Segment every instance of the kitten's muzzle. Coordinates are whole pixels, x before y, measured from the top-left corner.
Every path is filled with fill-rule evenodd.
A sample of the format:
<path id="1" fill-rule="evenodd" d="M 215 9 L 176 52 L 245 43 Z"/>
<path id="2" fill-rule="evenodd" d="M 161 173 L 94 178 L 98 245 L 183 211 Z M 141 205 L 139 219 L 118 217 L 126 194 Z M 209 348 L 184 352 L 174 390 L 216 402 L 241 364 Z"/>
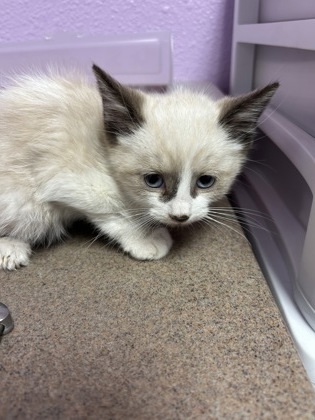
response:
<path id="1" fill-rule="evenodd" d="M 169 217 L 174 221 L 182 223 L 182 222 L 186 222 L 189 218 L 189 216 L 187 215 L 171 215 L 170 213 Z"/>

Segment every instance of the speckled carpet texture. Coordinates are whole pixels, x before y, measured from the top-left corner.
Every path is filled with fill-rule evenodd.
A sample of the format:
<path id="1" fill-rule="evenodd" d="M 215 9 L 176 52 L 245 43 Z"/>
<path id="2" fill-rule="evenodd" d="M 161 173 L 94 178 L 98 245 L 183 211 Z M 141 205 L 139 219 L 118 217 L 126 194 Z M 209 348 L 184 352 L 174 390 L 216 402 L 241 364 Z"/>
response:
<path id="1" fill-rule="evenodd" d="M 29 267 L 12 273 L 0 272 L 0 301 L 9 306 L 15 322 L 14 331 L 3 337 L 0 344 L 0 419 L 203 419 L 250 418 L 310 419 L 315 417 L 314 393 L 248 243 L 237 224 L 231 223 L 238 232 L 220 227 L 197 227 L 175 232 L 176 244 L 167 258 L 154 262 L 137 262 L 102 240 L 92 241 L 93 235 L 87 226 L 76 226 L 70 239 L 49 249 L 41 249 L 36 252 Z"/>

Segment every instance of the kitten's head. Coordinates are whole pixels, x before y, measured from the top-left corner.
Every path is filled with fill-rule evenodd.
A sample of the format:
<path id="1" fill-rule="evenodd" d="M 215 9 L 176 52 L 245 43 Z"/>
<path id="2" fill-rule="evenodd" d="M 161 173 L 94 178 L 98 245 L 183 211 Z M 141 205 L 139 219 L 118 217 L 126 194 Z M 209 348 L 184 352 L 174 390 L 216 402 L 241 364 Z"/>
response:
<path id="1" fill-rule="evenodd" d="M 227 97 L 218 101 L 214 101 L 206 95 L 181 89 L 161 94 L 148 94 L 123 86 L 95 65 L 93 67 L 103 102 L 106 137 L 108 141 L 108 152 L 116 180 L 130 206 L 149 216 L 152 221 L 170 225 L 188 224 L 205 218 L 209 211 L 209 206 L 227 193 L 236 177 L 240 172 L 253 139 L 259 117 L 278 87 L 278 83 L 271 84 L 262 89 L 234 98 Z"/>

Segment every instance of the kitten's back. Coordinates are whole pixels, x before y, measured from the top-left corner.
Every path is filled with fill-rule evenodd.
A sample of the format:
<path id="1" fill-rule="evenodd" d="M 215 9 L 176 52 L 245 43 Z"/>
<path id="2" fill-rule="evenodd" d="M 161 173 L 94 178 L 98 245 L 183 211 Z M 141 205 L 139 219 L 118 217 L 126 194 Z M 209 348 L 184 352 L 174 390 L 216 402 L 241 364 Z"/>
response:
<path id="1" fill-rule="evenodd" d="M 19 166 L 19 162 L 23 161 L 24 167 L 29 165 L 28 158 L 34 163 L 34 154 L 37 158 L 48 153 L 51 158 L 64 158 L 68 161 L 74 153 L 77 157 L 80 152 L 84 153 L 87 148 L 91 149 L 93 145 L 98 144 L 99 134 L 102 130 L 102 106 L 100 96 L 96 88 L 88 82 L 86 78 L 78 73 L 72 72 L 63 74 L 57 71 L 51 71 L 46 74 L 35 74 L 31 76 L 21 76 L 14 79 L 12 85 L 2 91 L 0 97 L 0 170 L 7 169 L 8 165 Z"/>
<path id="2" fill-rule="evenodd" d="M 32 243 L 45 238 L 49 241 L 64 234 L 63 220 L 77 218 L 70 205 L 68 210 L 55 204 L 48 198 L 49 194 L 48 185 L 58 190 L 58 184 L 53 180 L 58 177 L 76 173 L 83 173 L 86 169 L 97 166 L 100 159 L 102 146 L 100 140 L 104 134 L 101 99 L 97 89 L 82 76 L 72 72 L 64 75 L 59 72 L 45 74 L 37 74 L 15 78 L 12 85 L 3 90 L 0 95 L 0 236 L 10 235 Z"/>

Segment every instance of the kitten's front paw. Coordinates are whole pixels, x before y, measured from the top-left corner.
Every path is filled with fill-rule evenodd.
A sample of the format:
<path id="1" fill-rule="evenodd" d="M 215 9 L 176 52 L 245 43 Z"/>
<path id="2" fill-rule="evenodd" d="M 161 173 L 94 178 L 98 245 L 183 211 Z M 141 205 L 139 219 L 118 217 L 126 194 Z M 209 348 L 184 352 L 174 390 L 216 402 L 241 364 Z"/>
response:
<path id="1" fill-rule="evenodd" d="M 133 257 L 140 260 L 155 260 L 160 259 L 167 255 L 171 247 L 173 242 L 171 237 L 167 229 L 163 228 L 159 228 L 154 231 L 148 236 L 145 238 L 140 239 L 136 239 L 130 242 L 128 247 L 125 247 L 125 251 L 127 251 Z"/>
<path id="2" fill-rule="evenodd" d="M 29 262 L 29 258 L 31 254 L 31 250 L 30 245 L 24 242 L 14 238 L 6 237 L 2 237 L 0 240 L 0 269 L 9 270 L 14 270 L 22 266 L 26 266 Z"/>

